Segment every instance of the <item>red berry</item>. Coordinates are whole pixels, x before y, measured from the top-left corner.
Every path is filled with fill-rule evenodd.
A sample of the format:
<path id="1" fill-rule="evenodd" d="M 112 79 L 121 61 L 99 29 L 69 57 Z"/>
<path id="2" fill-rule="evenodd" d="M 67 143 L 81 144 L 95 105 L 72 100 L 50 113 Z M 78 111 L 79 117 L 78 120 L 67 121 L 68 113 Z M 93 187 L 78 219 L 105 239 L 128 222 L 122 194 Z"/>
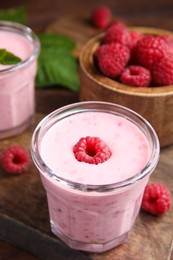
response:
<path id="1" fill-rule="evenodd" d="M 163 34 L 165 35 L 160 35 L 159 38 L 164 40 L 166 43 L 167 44 L 170 46 L 173 46 L 173 37 L 172 37 L 169 35 Z"/>
<path id="2" fill-rule="evenodd" d="M 29 155 L 25 148 L 18 145 L 13 145 L 15 146 L 11 146 L 4 150 L 2 154 L 1 159 L 2 166 L 7 173 L 18 174 L 19 174 L 23 172 L 28 168 L 29 162 Z"/>
<path id="3" fill-rule="evenodd" d="M 96 62 L 96 65 L 98 65 L 99 59 L 101 56 L 107 53 L 108 48 L 106 44 L 102 44 L 104 45 L 101 45 L 98 47 L 94 53 L 93 57 L 95 62 Z"/>
<path id="4" fill-rule="evenodd" d="M 167 57 L 163 59 L 154 66 L 152 72 L 152 79 L 154 84 L 160 86 L 169 85 L 173 84 L 173 57 L 171 56 L 167 56 Z"/>
<path id="5" fill-rule="evenodd" d="M 92 164 L 96 164 L 102 163 L 106 161 L 110 158 L 111 154 L 111 152 L 108 147 L 101 139 L 97 137 L 92 137 L 89 136 L 81 138 L 78 142 L 77 142 L 73 148 L 73 151 L 75 156 L 78 161 L 87 163 Z"/>
<path id="6" fill-rule="evenodd" d="M 101 29 L 106 27 L 109 23 L 111 19 L 111 12 L 109 8 L 110 7 L 108 7 L 104 5 L 100 6 L 94 9 L 91 15 L 91 20 L 93 25 L 96 27 Z"/>
<path id="7" fill-rule="evenodd" d="M 172 201 L 171 200 L 171 194 L 169 190 L 164 184 L 154 183 L 152 184 L 148 184 L 145 189 L 142 202 L 142 209 L 150 213 L 155 215 L 159 215 L 164 213 L 170 209 Z"/>
<path id="8" fill-rule="evenodd" d="M 136 52 L 136 48 L 137 44 L 144 36 L 142 33 L 133 31 L 131 32 L 130 33 L 131 40 L 130 49 L 130 57 L 129 64 L 136 65 L 138 65 L 139 64 Z"/>
<path id="9" fill-rule="evenodd" d="M 142 33 L 134 31 L 131 31 L 130 34 L 131 41 L 130 48 L 131 50 L 136 47 L 136 46 L 139 40 L 140 41 L 144 36 Z"/>
<path id="10" fill-rule="evenodd" d="M 119 22 L 115 23 L 108 28 L 105 34 L 104 39 L 103 39 L 106 44 L 115 43 L 119 43 L 128 46 L 129 48 L 131 44 L 131 40 L 130 33 L 126 26 L 121 23 L 117 23 Z"/>
<path id="11" fill-rule="evenodd" d="M 101 45 L 97 51 L 96 49 L 95 57 L 98 66 L 101 72 L 106 76 L 111 78 L 115 78 L 120 75 L 128 61 L 130 56 L 130 52 L 128 48 L 118 43 L 111 43 L 113 44 L 109 44 Z"/>
<path id="12" fill-rule="evenodd" d="M 131 86 L 138 87 L 148 87 L 150 85 L 151 77 L 150 71 L 144 68 L 145 67 L 130 65 L 132 66 L 128 66 L 130 67 L 125 68 L 121 75 L 120 80 L 123 83 Z"/>
<path id="13" fill-rule="evenodd" d="M 120 28 L 124 27 L 122 28 L 126 27 L 126 26 L 123 21 L 119 20 L 113 20 L 113 21 L 109 23 L 105 30 L 106 30 L 106 31 L 112 27 L 116 27 L 115 26 Z"/>
<path id="14" fill-rule="evenodd" d="M 167 56 L 173 56 L 173 37 L 172 37 L 169 35 L 163 35 L 159 36 L 159 37 L 164 40 L 168 47 L 167 54 Z"/>
<path id="15" fill-rule="evenodd" d="M 158 36 L 146 35 L 148 36 L 144 36 L 140 41 L 138 41 L 136 48 L 136 54 L 140 65 L 146 67 L 147 69 L 151 69 L 153 66 L 155 64 L 159 62 L 165 57 L 168 50 L 168 47 L 164 40 L 162 39 Z"/>

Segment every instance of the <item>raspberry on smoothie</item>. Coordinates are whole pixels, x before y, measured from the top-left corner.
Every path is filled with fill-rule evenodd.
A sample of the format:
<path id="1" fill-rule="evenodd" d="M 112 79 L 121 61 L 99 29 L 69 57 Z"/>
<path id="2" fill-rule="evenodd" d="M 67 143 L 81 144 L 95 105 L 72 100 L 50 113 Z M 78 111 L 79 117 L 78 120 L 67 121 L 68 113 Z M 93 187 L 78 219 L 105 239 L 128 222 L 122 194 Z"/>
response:
<path id="1" fill-rule="evenodd" d="M 73 148 L 73 151 L 77 160 L 83 162 L 94 164 L 102 163 L 110 158 L 111 154 L 111 152 L 108 147 L 101 139 L 97 137 L 92 137 L 88 136 L 86 137 L 80 138 L 80 139 L 75 145 Z"/>

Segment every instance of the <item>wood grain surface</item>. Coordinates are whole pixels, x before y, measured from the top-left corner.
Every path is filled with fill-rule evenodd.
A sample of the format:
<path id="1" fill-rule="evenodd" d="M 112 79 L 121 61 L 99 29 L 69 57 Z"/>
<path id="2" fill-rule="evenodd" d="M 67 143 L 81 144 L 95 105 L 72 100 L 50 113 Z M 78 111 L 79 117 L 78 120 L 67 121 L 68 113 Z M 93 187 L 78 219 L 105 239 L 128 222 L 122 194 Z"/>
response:
<path id="1" fill-rule="evenodd" d="M 31 161 L 29 169 L 25 174 L 18 176 L 13 176 L 7 175 L 0 167 L 0 259 L 4 260 L 8 259 L 17 260 L 35 260 L 37 259 L 56 260 L 86 259 L 99 260 L 168 260 L 173 259 L 172 255 L 173 243 L 173 208 L 161 217 L 154 217 L 141 211 L 130 235 L 128 242 L 103 254 L 92 254 L 71 250 L 62 242 L 52 234 L 49 224 L 49 218 L 46 198 L 46 194 L 42 186 L 37 170 Z M 36 0 L 36 1 L 24 0 L 7 0 L 1 2 L 1 8 L 5 8 L 14 7 L 25 4 L 28 8 L 29 25 L 37 32 L 45 30 L 50 31 L 65 32 L 77 41 L 77 47 L 74 55 L 78 55 L 82 46 L 89 37 L 98 32 L 88 24 L 88 14 L 94 7 L 103 1 L 84 1 L 80 0 L 70 1 L 65 0 L 61 1 Z M 173 30 L 173 19 L 172 15 L 173 5 L 172 1 L 153 0 L 153 2 L 132 0 L 124 0 L 120 1 L 109 1 L 107 2 L 116 16 L 121 18 L 130 25 L 135 26 L 146 26 L 159 27 L 164 29 Z M 37 112 L 32 125 L 20 136 L 4 140 L 0 142 L 0 150 L 10 145 L 18 143 L 24 146 L 29 150 L 31 137 L 33 131 L 37 123 L 47 114 L 60 106 L 75 102 L 79 100 L 78 94 L 59 88 L 57 90 L 53 89 L 36 90 L 37 108 Z M 161 150 L 160 162 L 151 178 L 150 182 L 161 182 L 166 184 L 170 189 L 173 195 L 173 146 L 169 146 Z M 75 23 L 80 26 L 76 20 L 69 26 L 69 20 L 73 18 L 75 13 L 78 13 L 87 28 L 87 32 L 81 38 L 82 27 L 79 31 L 73 30 L 70 26 L 70 34 L 68 27 Z"/>

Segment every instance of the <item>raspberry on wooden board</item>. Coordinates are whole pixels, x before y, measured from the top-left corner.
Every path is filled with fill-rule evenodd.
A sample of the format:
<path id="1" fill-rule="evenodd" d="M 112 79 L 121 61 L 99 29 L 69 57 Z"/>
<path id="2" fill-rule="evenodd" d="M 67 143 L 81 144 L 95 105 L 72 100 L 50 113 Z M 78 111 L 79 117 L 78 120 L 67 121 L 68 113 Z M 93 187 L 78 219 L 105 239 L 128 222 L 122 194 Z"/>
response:
<path id="1" fill-rule="evenodd" d="M 109 7 L 105 5 L 101 5 L 94 9 L 91 15 L 91 21 L 93 25 L 97 28 L 101 29 L 106 27 L 109 23 L 111 19 L 112 16 L 111 11 Z"/>
<path id="2" fill-rule="evenodd" d="M 18 145 L 14 145 L 6 148 L 2 153 L 1 158 L 1 162 L 2 166 L 7 173 L 15 174 L 19 174 L 23 172 L 28 168 L 29 164 L 29 155 L 27 151 L 24 147 Z"/>
<path id="3" fill-rule="evenodd" d="M 167 186 L 163 184 L 159 183 L 153 183 L 151 184 L 147 184 L 146 188 L 145 189 L 142 201 L 142 205 L 141 206 L 143 210 L 154 215 L 160 215 L 164 213 L 170 209 L 172 202 L 171 193 Z"/>

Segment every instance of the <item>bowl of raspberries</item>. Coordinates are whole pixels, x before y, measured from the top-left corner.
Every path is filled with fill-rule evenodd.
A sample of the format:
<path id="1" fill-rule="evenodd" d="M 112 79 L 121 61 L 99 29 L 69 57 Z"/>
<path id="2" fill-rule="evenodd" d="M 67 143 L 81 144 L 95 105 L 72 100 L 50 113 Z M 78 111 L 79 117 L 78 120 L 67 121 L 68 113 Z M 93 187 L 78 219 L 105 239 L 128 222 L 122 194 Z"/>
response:
<path id="1" fill-rule="evenodd" d="M 173 143 L 173 33 L 169 31 L 156 28 L 144 27 L 127 27 L 122 21 L 116 20 L 107 26 L 101 32 L 89 39 L 83 47 L 79 57 L 80 63 L 80 100 L 84 101 L 89 100 L 100 100 L 123 105 L 135 111 L 140 114 L 149 121 L 156 131 L 158 135 L 161 146 L 169 145 Z"/>

